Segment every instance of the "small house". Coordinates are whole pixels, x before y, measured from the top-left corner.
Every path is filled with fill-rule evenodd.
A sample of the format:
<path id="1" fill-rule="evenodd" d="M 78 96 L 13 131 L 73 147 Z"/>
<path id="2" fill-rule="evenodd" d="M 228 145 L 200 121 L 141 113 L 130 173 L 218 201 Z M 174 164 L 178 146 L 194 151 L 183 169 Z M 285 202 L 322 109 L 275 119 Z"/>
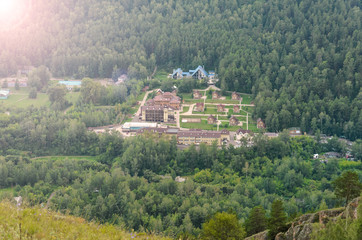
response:
<path id="1" fill-rule="evenodd" d="M 212 94 L 212 99 L 219 99 L 221 96 L 220 92 L 216 91 L 215 90 Z"/>
<path id="2" fill-rule="evenodd" d="M 237 126 L 239 124 L 239 120 L 234 116 L 232 116 L 229 120 L 229 125 L 232 126 Z"/>
<path id="3" fill-rule="evenodd" d="M 258 118 L 257 121 L 257 128 L 260 129 L 265 129 L 265 125 L 261 118 Z"/>
<path id="4" fill-rule="evenodd" d="M 204 112 L 204 103 L 203 103 L 199 102 L 201 103 L 196 103 L 196 109 L 194 109 L 198 112 Z"/>
<path id="5" fill-rule="evenodd" d="M 200 99 L 202 97 L 201 93 L 197 90 L 196 89 L 193 93 L 193 98 L 196 99 Z"/>
<path id="6" fill-rule="evenodd" d="M 240 106 L 238 105 L 234 105 L 233 108 L 234 113 L 239 113 L 240 111 Z"/>
<path id="7" fill-rule="evenodd" d="M 240 94 L 239 94 L 235 92 L 233 92 L 231 98 L 232 96 L 232 100 L 240 100 L 241 99 Z"/>
<path id="8" fill-rule="evenodd" d="M 289 128 L 288 131 L 290 136 L 301 136 L 302 134 L 301 129 L 296 127 L 292 127 L 294 128 Z"/>
<path id="9" fill-rule="evenodd" d="M 217 112 L 225 112 L 225 105 L 221 104 L 217 105 Z"/>
<path id="10" fill-rule="evenodd" d="M 211 114 L 208 118 L 208 124 L 216 124 L 217 123 L 217 119 L 212 115 Z"/>

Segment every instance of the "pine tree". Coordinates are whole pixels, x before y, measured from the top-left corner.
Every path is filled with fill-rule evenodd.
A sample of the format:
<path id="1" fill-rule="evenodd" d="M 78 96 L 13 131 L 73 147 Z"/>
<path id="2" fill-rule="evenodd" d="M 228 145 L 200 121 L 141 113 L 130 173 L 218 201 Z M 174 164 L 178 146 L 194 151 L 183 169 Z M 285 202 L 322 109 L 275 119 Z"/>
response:
<path id="1" fill-rule="evenodd" d="M 247 236 L 250 236 L 263 231 L 267 228 L 267 220 L 265 214 L 266 213 L 263 207 L 261 206 L 255 206 L 251 211 L 248 219 L 246 220 L 245 225 L 246 233 L 247 231 Z"/>
<path id="2" fill-rule="evenodd" d="M 345 204 L 347 205 L 350 200 L 360 195 L 362 189 L 362 185 L 360 181 L 359 182 L 359 177 L 357 173 L 355 172 L 349 171 L 345 171 L 341 176 L 334 180 L 332 184 L 333 184 L 335 192 L 335 195 L 340 198 L 345 198 Z"/>
<path id="3" fill-rule="evenodd" d="M 283 204 L 284 203 L 280 200 L 276 200 L 272 203 L 271 214 L 268 224 L 269 231 L 268 235 L 269 239 L 275 239 L 275 236 L 280 232 L 286 231 L 286 223 L 287 217 L 284 211 Z"/>

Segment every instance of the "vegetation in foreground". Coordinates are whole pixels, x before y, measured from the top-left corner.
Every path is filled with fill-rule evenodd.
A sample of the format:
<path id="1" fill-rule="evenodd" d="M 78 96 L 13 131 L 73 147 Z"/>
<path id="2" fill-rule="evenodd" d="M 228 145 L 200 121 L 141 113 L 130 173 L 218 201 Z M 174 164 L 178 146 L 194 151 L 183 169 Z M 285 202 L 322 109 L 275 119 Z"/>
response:
<path id="1" fill-rule="evenodd" d="M 88 222 L 82 218 L 62 214 L 37 207 L 28 207 L 22 206 L 18 207 L 7 201 L 0 202 L 0 238 L 3 239 L 13 240 L 18 239 L 97 239 L 101 240 L 124 239 L 154 239 L 167 239 L 167 238 L 143 234 L 126 232 L 119 227 L 107 224 L 105 226 L 95 222 Z"/>

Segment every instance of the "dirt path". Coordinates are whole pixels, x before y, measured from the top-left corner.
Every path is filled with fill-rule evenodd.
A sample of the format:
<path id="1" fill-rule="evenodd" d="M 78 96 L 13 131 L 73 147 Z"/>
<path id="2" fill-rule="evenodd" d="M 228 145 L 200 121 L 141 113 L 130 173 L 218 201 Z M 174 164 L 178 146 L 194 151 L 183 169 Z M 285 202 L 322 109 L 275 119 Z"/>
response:
<path id="1" fill-rule="evenodd" d="M 147 99 L 149 94 L 155 91 L 156 90 L 149 90 L 151 91 L 147 91 L 139 107 L 139 108 L 136 113 L 135 116 L 132 121 L 134 122 L 138 120 L 140 113 L 141 115 L 141 111 L 142 105 L 143 107 Z"/>
<path id="2" fill-rule="evenodd" d="M 184 113 L 179 114 L 181 115 L 193 115 L 192 112 L 196 104 L 191 104 L 188 111 Z"/>
<path id="3" fill-rule="evenodd" d="M 45 207 L 45 209 L 48 209 L 50 204 L 51 199 L 56 195 L 56 191 L 54 191 L 50 196 L 47 201 L 47 203 Z"/>

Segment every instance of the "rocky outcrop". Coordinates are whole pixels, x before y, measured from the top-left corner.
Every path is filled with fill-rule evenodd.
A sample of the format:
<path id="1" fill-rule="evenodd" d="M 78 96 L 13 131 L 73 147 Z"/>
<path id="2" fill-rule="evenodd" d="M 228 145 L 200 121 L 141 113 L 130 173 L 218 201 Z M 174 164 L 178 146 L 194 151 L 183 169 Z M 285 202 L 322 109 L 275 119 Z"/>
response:
<path id="1" fill-rule="evenodd" d="M 320 227 L 324 227 L 329 221 L 335 221 L 339 218 L 348 218 L 357 219 L 357 209 L 358 205 L 361 200 L 360 198 L 355 198 L 346 208 L 342 208 L 325 210 L 315 213 L 302 215 L 293 222 L 287 232 L 277 234 L 275 240 L 311 240 L 311 234 L 313 230 L 312 225 L 314 223 L 319 223 Z M 267 240 L 267 231 L 260 233 L 245 239 L 250 240 Z"/>
<path id="2" fill-rule="evenodd" d="M 246 238 L 244 239 L 247 240 L 268 240 L 268 232 L 267 230 L 263 232 L 261 232 L 259 233 Z"/>

